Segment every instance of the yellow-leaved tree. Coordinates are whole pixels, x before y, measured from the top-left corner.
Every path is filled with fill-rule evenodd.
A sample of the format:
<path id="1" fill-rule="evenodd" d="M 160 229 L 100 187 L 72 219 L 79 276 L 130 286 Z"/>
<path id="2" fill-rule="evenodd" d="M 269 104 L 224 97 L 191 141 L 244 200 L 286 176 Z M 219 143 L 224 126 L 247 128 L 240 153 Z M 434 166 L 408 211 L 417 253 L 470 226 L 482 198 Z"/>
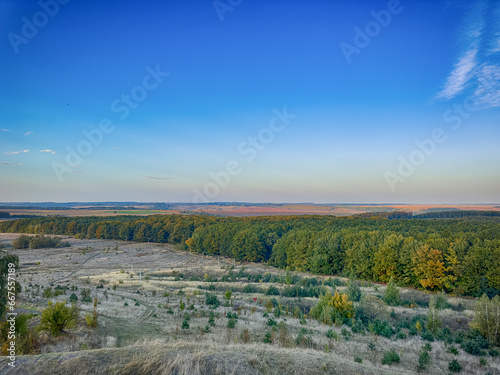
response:
<path id="1" fill-rule="evenodd" d="M 353 317 L 354 311 L 353 303 L 349 300 L 347 294 L 339 294 L 337 290 L 333 296 L 328 290 L 320 299 L 316 306 L 311 311 L 311 315 L 316 319 L 325 324 L 331 325 L 332 323 L 340 324 L 345 320 Z"/>
<path id="2" fill-rule="evenodd" d="M 442 253 L 438 250 L 432 249 L 428 244 L 424 244 L 416 252 L 412 260 L 414 272 L 423 287 L 433 290 L 438 289 L 442 289 L 446 282 L 446 269 Z"/>

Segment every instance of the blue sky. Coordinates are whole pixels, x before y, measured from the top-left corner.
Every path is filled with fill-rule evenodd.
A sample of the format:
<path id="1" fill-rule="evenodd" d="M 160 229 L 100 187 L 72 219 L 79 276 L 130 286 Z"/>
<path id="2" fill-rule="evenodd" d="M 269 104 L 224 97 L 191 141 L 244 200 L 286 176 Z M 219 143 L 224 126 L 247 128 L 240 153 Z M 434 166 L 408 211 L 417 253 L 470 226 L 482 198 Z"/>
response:
<path id="1" fill-rule="evenodd" d="M 500 5 L 494 1 L 225 1 L 44 1 L 38 2 L 9 0 L 1 2 L 0 83 L 0 201 L 195 201 L 413 203 L 500 203 L 500 108 Z M 103 120 L 111 122 L 105 133 L 98 126 Z M 442 129 L 441 138 L 432 139 L 435 129 Z M 229 173 L 226 166 L 234 162 L 237 167 Z M 282 122 L 276 112 L 290 116 Z M 93 134 L 94 144 L 82 132 Z"/>

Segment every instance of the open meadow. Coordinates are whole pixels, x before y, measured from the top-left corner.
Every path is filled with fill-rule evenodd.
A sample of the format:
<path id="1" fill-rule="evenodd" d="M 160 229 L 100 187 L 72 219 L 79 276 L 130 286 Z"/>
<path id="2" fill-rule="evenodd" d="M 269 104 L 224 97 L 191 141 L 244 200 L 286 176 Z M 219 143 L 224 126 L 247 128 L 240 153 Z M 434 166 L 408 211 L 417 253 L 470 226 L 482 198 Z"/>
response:
<path id="1" fill-rule="evenodd" d="M 2 247 L 20 258 L 17 280 L 23 287 L 17 302 L 18 311 L 33 314 L 29 324 L 36 326 L 40 321 L 40 314 L 51 302 L 76 302 L 80 311 L 78 324 L 57 337 L 42 333 L 39 338 L 38 354 L 19 356 L 15 368 L 8 367 L 5 357 L 0 358 L 0 374 L 65 374 L 73 372 L 81 374 L 161 373 L 170 374 L 410 374 L 421 372 L 429 374 L 446 374 L 457 363 L 462 374 L 500 374 L 498 351 L 492 348 L 473 354 L 464 343 L 471 339 L 467 336 L 475 305 L 475 300 L 439 295 L 437 310 L 441 327 L 433 332 L 428 323 L 430 293 L 399 288 L 399 302 L 387 304 L 386 285 L 342 278 L 287 272 L 259 263 L 239 263 L 229 258 L 203 255 L 177 250 L 171 244 L 141 243 L 112 240 L 80 240 L 65 236 L 58 236 L 70 246 L 33 250 L 12 248 L 11 243 L 19 234 L 0 234 Z M 353 318 L 346 321 L 322 322 L 310 313 L 326 291 L 359 295 L 353 305 Z M 98 325 L 94 329 L 87 326 L 84 315 L 92 314 L 94 297 L 97 301 Z"/>

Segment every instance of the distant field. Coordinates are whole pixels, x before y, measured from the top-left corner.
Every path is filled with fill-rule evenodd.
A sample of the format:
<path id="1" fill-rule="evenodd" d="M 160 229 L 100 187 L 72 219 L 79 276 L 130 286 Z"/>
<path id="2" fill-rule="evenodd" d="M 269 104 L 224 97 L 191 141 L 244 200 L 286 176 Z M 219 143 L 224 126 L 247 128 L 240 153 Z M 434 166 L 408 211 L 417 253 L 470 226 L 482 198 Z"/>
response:
<path id="1" fill-rule="evenodd" d="M 13 215 L 66 216 L 70 217 L 81 216 L 105 216 L 128 215 L 155 215 L 162 214 L 166 215 L 182 213 L 207 214 L 236 217 L 253 216 L 286 215 L 318 215 L 347 216 L 370 212 L 383 212 L 406 211 L 418 214 L 433 211 L 466 210 L 493 211 L 500 211 L 500 206 L 495 204 L 487 205 L 437 205 L 425 204 L 375 205 L 312 204 L 236 204 L 218 204 L 202 205 L 174 204 L 172 209 L 166 210 L 150 209 L 147 204 L 135 206 L 139 209 L 134 210 L 126 209 L 122 210 L 98 209 L 89 209 L 77 208 L 64 210 L 36 209 L 4 209 L 0 207 L 0 211 L 7 212 Z"/>
<path id="2" fill-rule="evenodd" d="M 118 214 L 135 215 L 142 215 L 161 214 L 170 214 L 175 213 L 171 211 L 159 210 L 115 210 L 113 211 L 106 211 L 102 212 L 102 215 Z"/>

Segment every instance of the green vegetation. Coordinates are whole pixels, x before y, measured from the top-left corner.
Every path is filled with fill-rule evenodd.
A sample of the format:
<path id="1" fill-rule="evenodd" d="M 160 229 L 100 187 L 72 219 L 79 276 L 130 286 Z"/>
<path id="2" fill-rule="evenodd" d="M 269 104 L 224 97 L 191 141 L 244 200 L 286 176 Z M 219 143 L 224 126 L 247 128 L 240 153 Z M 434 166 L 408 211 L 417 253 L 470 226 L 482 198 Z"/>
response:
<path id="1" fill-rule="evenodd" d="M 383 357 L 382 360 L 382 364 L 388 365 L 392 365 L 394 363 L 398 363 L 400 362 L 400 358 L 398 354 L 397 354 L 395 350 L 390 350 L 386 352 L 385 352 Z"/>
<path id="2" fill-rule="evenodd" d="M 32 236 L 22 235 L 17 238 L 12 242 L 12 246 L 17 249 L 23 249 L 28 248 L 32 249 L 45 248 L 50 248 L 64 246 L 69 246 L 69 243 L 61 243 L 60 237 L 53 236 L 53 237 L 41 235 Z"/>
<path id="3" fill-rule="evenodd" d="M 445 291 L 463 295 L 480 296 L 486 293 L 490 298 L 500 293 L 500 223 L 485 215 L 482 221 L 464 218 L 443 220 L 431 219 L 413 219 L 406 215 L 393 216 L 402 218 L 389 219 L 385 217 L 368 218 L 303 216 L 227 218 L 196 215 L 165 215 L 144 217 L 130 216 L 108 217 L 41 217 L 2 222 L 0 226 L 0 232 L 46 233 L 72 235 L 78 238 L 116 239 L 142 242 L 151 241 L 176 243 L 182 248 L 206 254 L 229 256 L 238 260 L 255 261 L 266 261 L 277 267 L 326 275 L 351 275 L 359 279 L 387 282 L 392 278 L 398 285 Z"/>
<path id="4" fill-rule="evenodd" d="M 78 315 L 78 310 L 75 304 L 70 307 L 65 306 L 65 302 L 58 302 L 54 304 L 49 300 L 48 306 L 42 313 L 40 325 L 40 329 L 48 331 L 51 335 L 56 336 L 60 335 L 64 329 L 69 328 L 75 327 Z"/>

